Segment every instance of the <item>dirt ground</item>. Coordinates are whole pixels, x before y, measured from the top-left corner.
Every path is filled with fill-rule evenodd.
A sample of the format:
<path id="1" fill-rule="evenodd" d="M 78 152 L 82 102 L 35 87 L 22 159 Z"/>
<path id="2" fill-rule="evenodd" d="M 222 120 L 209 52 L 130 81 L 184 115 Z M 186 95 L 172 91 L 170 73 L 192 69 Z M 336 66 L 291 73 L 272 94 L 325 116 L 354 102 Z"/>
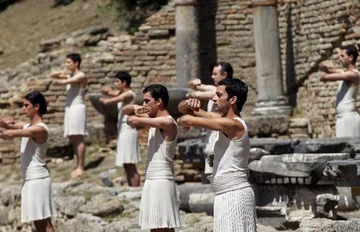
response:
<path id="1" fill-rule="evenodd" d="M 115 157 L 116 149 L 112 148 L 112 149 L 107 145 L 102 146 L 96 145 L 86 146 L 85 166 L 86 172 L 83 176 L 73 179 L 70 178 L 70 173 L 76 168 L 76 158 L 70 159 L 58 159 L 47 157 L 47 165 L 50 171 L 52 182 L 56 183 L 65 182 L 71 180 L 83 182 L 86 182 L 103 185 L 99 173 L 110 171 L 108 174 L 111 180 L 115 186 L 127 186 L 127 183 L 124 168 L 115 166 Z M 22 180 L 20 157 L 12 164 L 0 164 L 0 184 L 11 185 L 20 185 Z M 144 176 L 146 161 L 146 152 L 145 148 L 141 148 L 141 162 L 136 165 L 139 173 L 142 177 L 142 181 L 144 181 Z"/>
<path id="2" fill-rule="evenodd" d="M 0 48 L 5 52 L 0 57 L 0 69 L 9 68 L 13 67 L 32 58 L 35 58 L 39 48 L 39 42 L 43 40 L 55 38 L 64 33 L 68 34 L 74 31 L 87 28 L 91 26 L 100 25 L 109 27 L 112 32 L 116 34 L 121 33 L 118 23 L 116 21 L 116 13 L 114 9 L 110 4 L 111 0 L 76 0 L 69 5 L 53 7 L 55 0 L 23 0 L 10 6 L 4 11 L 0 13 Z"/>

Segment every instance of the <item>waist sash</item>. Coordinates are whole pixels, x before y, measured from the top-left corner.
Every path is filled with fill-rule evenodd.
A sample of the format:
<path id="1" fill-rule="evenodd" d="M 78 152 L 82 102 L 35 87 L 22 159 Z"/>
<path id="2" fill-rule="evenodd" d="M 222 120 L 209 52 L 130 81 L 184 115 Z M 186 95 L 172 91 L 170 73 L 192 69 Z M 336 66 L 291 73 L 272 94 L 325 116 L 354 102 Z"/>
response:
<path id="1" fill-rule="evenodd" d="M 147 168 L 146 175 L 146 180 L 166 179 L 173 180 L 174 180 L 174 177 L 173 164 L 168 162 L 162 161 L 151 161 L 148 166 Z"/>
<path id="2" fill-rule="evenodd" d="M 245 174 L 241 172 L 229 172 L 231 173 L 226 173 L 219 175 L 215 175 L 213 179 L 213 189 L 216 195 L 217 195 L 230 191 L 232 191 L 240 189 L 247 187 L 251 187 L 247 179 L 247 174 Z"/>
<path id="3" fill-rule="evenodd" d="M 345 116 L 355 116 L 359 114 L 357 111 L 354 111 L 350 112 L 340 112 L 336 113 L 336 117 L 337 119 L 341 118 Z"/>

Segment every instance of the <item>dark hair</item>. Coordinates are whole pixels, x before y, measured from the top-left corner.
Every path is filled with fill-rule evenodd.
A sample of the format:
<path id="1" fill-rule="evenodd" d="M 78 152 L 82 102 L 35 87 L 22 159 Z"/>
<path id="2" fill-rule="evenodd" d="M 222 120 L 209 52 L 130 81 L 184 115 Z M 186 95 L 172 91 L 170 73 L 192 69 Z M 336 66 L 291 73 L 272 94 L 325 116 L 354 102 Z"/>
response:
<path id="1" fill-rule="evenodd" d="M 341 47 L 341 50 L 346 50 L 346 53 L 349 57 L 350 55 L 353 56 L 353 62 L 355 65 L 358 56 L 358 52 L 355 46 L 350 46 L 346 47 Z"/>
<path id="2" fill-rule="evenodd" d="M 160 84 L 153 84 L 148 86 L 143 90 L 143 92 L 144 94 L 148 92 L 150 92 L 151 96 L 156 100 L 161 99 L 163 103 L 164 108 L 168 107 L 169 97 L 168 91 L 166 87 Z"/>
<path id="3" fill-rule="evenodd" d="M 213 67 L 220 66 L 220 73 L 223 74 L 226 72 L 227 74 L 227 78 L 233 78 L 233 69 L 230 63 L 226 62 L 216 62 L 213 66 Z"/>
<path id="4" fill-rule="evenodd" d="M 34 91 L 35 92 L 31 92 L 26 95 L 25 98 L 27 100 L 34 106 L 37 104 L 39 104 L 39 112 L 42 116 L 43 115 L 47 113 L 47 104 L 45 98 L 40 92 Z"/>
<path id="5" fill-rule="evenodd" d="M 226 85 L 225 90 L 228 95 L 228 99 L 229 101 L 231 97 L 236 96 L 237 98 L 237 103 L 236 101 L 238 111 L 241 112 L 242 110 L 242 108 L 245 103 L 247 99 L 248 91 L 248 86 L 242 81 L 238 79 L 234 78 L 233 79 L 229 78 L 225 78 L 219 82 L 219 86 L 222 85 Z"/>
<path id="6" fill-rule="evenodd" d="M 80 68 L 81 62 L 81 58 L 80 54 L 76 53 L 73 53 L 66 55 L 66 58 L 71 59 L 74 63 L 78 62 L 78 68 Z"/>
<path id="7" fill-rule="evenodd" d="M 128 87 L 130 87 L 132 77 L 131 76 L 128 72 L 122 71 L 118 72 L 117 72 L 115 76 L 115 78 L 116 78 L 122 81 L 122 82 L 124 81 L 126 82 Z"/>

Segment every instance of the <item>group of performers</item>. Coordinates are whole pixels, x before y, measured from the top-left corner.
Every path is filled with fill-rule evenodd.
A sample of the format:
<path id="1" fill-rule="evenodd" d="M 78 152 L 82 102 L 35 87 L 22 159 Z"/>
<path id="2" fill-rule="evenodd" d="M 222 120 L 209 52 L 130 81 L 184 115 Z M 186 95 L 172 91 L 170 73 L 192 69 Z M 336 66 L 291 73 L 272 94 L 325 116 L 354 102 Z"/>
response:
<path id="1" fill-rule="evenodd" d="M 212 68 L 212 78 L 215 85 L 204 85 L 198 78 L 187 83 L 194 90 L 177 106 L 184 115 L 175 121 L 167 110 L 169 96 L 167 88 L 160 84 L 152 84 L 143 89 L 143 105 L 134 105 L 135 94 L 131 89 L 131 75 L 126 72 L 116 73 L 115 80 L 116 91 L 107 86 L 101 91 L 112 97 L 99 99 L 104 104 L 117 104 L 119 109 L 118 124 L 118 137 L 116 165 L 124 167 L 129 186 L 140 186 L 140 180 L 136 165 L 140 160 L 140 155 L 136 128 L 143 126 L 149 127 L 146 170 L 146 179 L 143 187 L 140 208 L 139 224 L 142 230 L 161 231 L 172 231 L 181 225 L 178 198 L 174 180 L 174 169 L 173 165 L 178 133 L 178 125 L 188 131 L 191 126 L 208 130 L 208 142 L 205 149 L 207 156 L 205 172 L 211 174 L 212 184 L 215 193 L 214 212 L 214 231 L 219 232 L 237 231 L 242 232 L 256 231 L 256 214 L 254 193 L 248 181 L 248 161 L 250 153 L 250 142 L 246 122 L 239 116 L 247 99 L 248 86 L 242 81 L 233 77 L 233 70 L 231 64 L 224 62 L 217 62 Z M 18 122 L 10 117 L 0 119 L 0 126 L 6 129 L 0 135 L 4 139 L 11 139 L 15 137 L 22 137 L 21 146 L 21 160 L 23 176 L 23 182 L 21 194 L 21 222 L 33 222 L 38 231 L 53 232 L 51 217 L 56 215 L 51 186 L 50 173 L 44 161 L 49 141 L 49 131 L 42 118 L 47 111 L 45 98 L 40 92 L 31 92 L 25 96 L 22 109 L 26 116 L 30 119 L 29 123 Z M 64 135 L 69 138 L 77 156 L 77 168 L 71 174 L 71 178 L 84 174 L 84 162 L 85 152 L 84 137 L 87 133 L 86 128 L 86 107 L 84 101 L 85 90 L 87 82 L 86 75 L 80 71 L 81 58 L 79 54 L 69 54 L 66 58 L 66 66 L 70 73 L 56 72 L 51 75 L 54 79 L 53 84 L 67 85 L 67 97 L 64 124 Z M 336 70 L 331 63 L 320 64 L 320 70 L 326 73 L 320 80 L 327 81 L 341 81 L 338 93 L 336 110 L 337 114 L 336 133 L 337 137 L 348 136 L 359 136 L 360 118 L 355 105 L 360 75 L 355 65 L 358 54 L 355 48 L 341 49 L 339 60 L 346 70 Z M 206 112 L 201 105 L 201 100 L 209 100 Z"/>

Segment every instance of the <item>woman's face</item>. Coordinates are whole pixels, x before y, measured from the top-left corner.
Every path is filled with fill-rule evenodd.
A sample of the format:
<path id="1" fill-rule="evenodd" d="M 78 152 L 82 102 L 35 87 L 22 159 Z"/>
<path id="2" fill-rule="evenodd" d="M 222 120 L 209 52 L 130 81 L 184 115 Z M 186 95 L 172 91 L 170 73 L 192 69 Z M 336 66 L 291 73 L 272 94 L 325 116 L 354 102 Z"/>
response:
<path id="1" fill-rule="evenodd" d="M 117 89 L 122 90 L 125 88 L 126 84 L 126 82 L 124 81 L 119 80 L 121 79 L 116 78 L 114 84 L 115 85 Z"/>
<path id="2" fill-rule="evenodd" d="M 66 58 L 65 65 L 65 66 L 68 70 L 72 72 L 75 71 L 78 65 L 78 64 L 69 58 Z"/>
<path id="3" fill-rule="evenodd" d="M 36 114 L 37 110 L 39 110 L 39 106 L 38 104 L 34 106 L 30 101 L 25 99 L 23 102 L 22 111 L 23 109 L 23 112 L 27 115 L 25 116 L 31 117 Z"/>

